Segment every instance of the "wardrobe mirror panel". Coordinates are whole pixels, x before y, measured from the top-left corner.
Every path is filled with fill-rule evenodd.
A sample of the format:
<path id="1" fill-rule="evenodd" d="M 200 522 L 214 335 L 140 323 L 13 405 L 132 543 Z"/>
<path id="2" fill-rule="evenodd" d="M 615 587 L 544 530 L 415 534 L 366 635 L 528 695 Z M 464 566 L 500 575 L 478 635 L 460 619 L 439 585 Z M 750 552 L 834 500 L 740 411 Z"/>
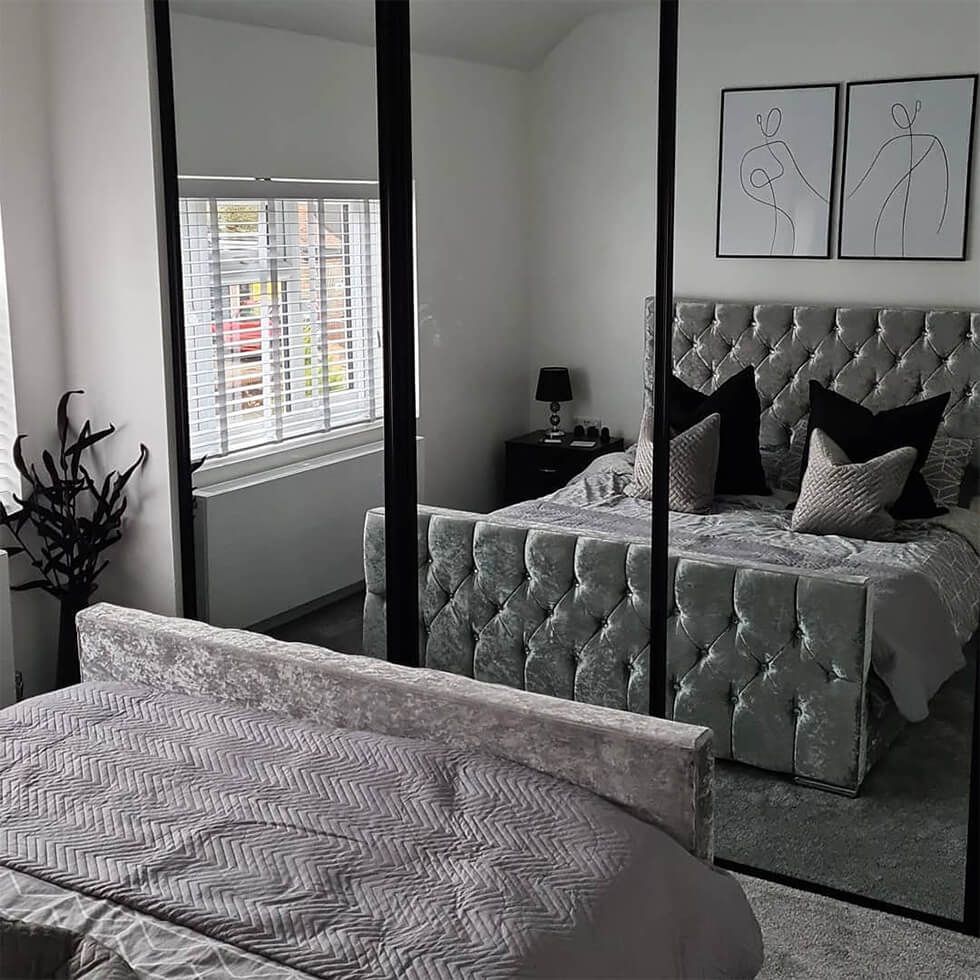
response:
<path id="1" fill-rule="evenodd" d="M 422 638 L 425 663 L 520 687 L 623 709 L 648 710 L 650 501 L 626 494 L 634 470 L 631 455 L 643 411 L 644 304 L 654 285 L 658 4 L 532 2 L 412 3 L 412 93 L 418 292 L 419 498 L 423 507 Z M 589 554 L 597 534 L 613 538 L 607 552 Z M 626 561 L 632 543 L 648 549 L 642 559 Z M 530 523 L 544 533 L 521 536 Z"/>
<path id="2" fill-rule="evenodd" d="M 696 443 L 696 424 L 719 413 L 720 441 L 713 500 L 707 513 L 670 513 L 674 605 L 668 649 L 670 714 L 714 729 L 716 756 L 716 853 L 725 862 L 830 888 L 956 925 L 964 918 L 980 581 L 978 467 L 980 352 L 976 340 L 980 292 L 977 221 L 967 188 L 979 178 L 972 119 L 980 51 L 980 5 L 976 2 L 769 2 L 684 0 L 679 18 L 675 275 L 671 424 Z"/>
<path id="3" fill-rule="evenodd" d="M 251 629 L 348 652 L 361 651 L 365 566 L 362 544 L 366 513 L 384 502 L 381 267 L 374 4 L 175 0 L 170 4 L 178 162 L 190 442 L 194 464 L 194 522 L 198 615 L 212 624 Z"/>

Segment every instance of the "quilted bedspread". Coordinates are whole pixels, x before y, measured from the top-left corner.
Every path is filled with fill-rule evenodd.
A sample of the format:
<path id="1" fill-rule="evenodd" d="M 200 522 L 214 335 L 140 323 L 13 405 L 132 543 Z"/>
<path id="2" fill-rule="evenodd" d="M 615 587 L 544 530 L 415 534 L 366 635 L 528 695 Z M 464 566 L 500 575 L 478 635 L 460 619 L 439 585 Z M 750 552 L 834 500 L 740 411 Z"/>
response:
<path id="1" fill-rule="evenodd" d="M 762 962 L 759 929 L 736 880 L 694 859 L 664 833 L 580 788 L 499 758 L 420 741 L 334 729 L 224 703 L 121 684 L 83 684 L 0 711 L 0 866 L 17 875 L 170 923 L 282 967 L 321 977 L 753 976 Z"/>

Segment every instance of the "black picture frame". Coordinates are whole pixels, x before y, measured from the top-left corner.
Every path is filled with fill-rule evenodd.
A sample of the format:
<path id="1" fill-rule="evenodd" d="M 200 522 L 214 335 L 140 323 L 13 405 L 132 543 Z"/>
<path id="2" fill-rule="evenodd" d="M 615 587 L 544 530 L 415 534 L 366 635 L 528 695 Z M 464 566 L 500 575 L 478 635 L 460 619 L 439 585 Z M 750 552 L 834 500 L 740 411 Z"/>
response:
<path id="1" fill-rule="evenodd" d="M 729 87 L 721 90 L 718 147 L 718 169 L 716 199 L 716 219 L 715 258 L 756 259 L 826 260 L 833 257 L 832 234 L 834 222 L 835 198 L 840 120 L 840 82 L 811 82 L 810 83 Z M 792 92 L 801 90 L 825 90 L 833 93 L 833 106 L 829 137 L 829 167 L 826 203 L 827 207 L 826 228 L 823 248 L 819 252 L 806 254 L 722 251 L 723 198 L 726 125 L 726 100 L 732 95 L 752 93 Z"/>
<path id="2" fill-rule="evenodd" d="M 879 261 L 931 261 L 954 262 L 967 260 L 970 222 L 972 185 L 976 131 L 978 73 L 958 73 L 939 75 L 898 77 L 850 81 L 846 84 L 845 110 L 837 232 L 837 258 L 844 260 Z M 963 205 L 963 226 L 959 255 L 883 255 L 846 252 L 844 245 L 844 234 L 848 181 L 848 152 L 852 111 L 851 101 L 853 91 L 861 87 L 923 82 L 935 82 L 971 79 L 973 83 L 967 147 L 966 175 Z"/>

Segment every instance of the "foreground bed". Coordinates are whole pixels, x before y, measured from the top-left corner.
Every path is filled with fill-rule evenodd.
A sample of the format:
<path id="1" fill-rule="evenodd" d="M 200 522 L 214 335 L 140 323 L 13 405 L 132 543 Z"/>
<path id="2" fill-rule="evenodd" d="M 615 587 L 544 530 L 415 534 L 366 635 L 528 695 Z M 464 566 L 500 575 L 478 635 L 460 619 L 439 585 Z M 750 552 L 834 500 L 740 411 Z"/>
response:
<path id="1" fill-rule="evenodd" d="M 50 932 L 29 939 L 74 948 L 77 960 L 103 955 L 103 976 L 182 977 L 753 976 L 762 962 L 758 927 L 736 881 L 711 867 L 711 734 L 701 729 L 486 686 L 464 679 L 102 605 L 79 616 L 83 684 L 0 711 L 0 915 L 11 926 L 39 925 Z"/>

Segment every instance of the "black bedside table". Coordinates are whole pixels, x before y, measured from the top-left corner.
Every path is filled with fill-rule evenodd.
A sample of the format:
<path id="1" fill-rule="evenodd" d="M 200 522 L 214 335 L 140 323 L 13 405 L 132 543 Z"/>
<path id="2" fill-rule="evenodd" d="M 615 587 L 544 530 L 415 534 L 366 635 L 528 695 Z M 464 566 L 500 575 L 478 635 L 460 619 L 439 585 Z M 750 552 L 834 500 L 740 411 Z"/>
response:
<path id="1" fill-rule="evenodd" d="M 541 442 L 545 429 L 536 431 L 506 441 L 506 467 L 505 496 L 507 505 L 549 494 L 560 488 L 583 470 L 595 459 L 610 452 L 624 451 L 623 438 L 615 438 L 604 444 L 596 440 L 594 447 L 588 448 L 570 446 L 576 438 L 567 433 L 559 445 Z"/>

